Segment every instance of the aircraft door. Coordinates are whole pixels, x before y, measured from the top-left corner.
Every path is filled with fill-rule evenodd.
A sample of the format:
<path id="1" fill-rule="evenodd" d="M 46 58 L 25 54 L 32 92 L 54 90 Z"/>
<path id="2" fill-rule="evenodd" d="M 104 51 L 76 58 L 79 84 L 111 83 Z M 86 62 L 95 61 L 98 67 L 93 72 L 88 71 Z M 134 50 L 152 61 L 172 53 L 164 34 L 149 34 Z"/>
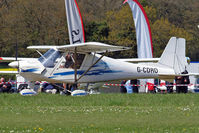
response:
<path id="1" fill-rule="evenodd" d="M 59 68 L 70 69 L 75 69 L 75 59 L 74 54 L 69 53 L 65 53 L 64 55 L 63 53 L 63 57 L 65 54 L 65 58 L 61 61 Z M 79 69 L 81 68 L 79 67 L 81 67 L 85 57 L 85 54 L 77 54 L 76 57 L 76 68 Z"/>

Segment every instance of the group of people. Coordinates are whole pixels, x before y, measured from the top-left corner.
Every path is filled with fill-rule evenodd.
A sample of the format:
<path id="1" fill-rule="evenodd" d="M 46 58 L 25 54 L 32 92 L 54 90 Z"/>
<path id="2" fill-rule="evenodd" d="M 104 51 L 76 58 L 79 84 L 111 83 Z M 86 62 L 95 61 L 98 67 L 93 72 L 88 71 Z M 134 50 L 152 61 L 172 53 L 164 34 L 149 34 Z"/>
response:
<path id="1" fill-rule="evenodd" d="M 77 88 L 77 85 L 75 84 L 55 83 L 51 83 L 45 82 L 41 84 L 37 80 L 37 83 L 36 81 L 33 87 L 33 91 L 37 92 L 41 92 L 54 94 L 59 93 L 63 95 L 63 94 L 66 95 L 70 95 L 73 90 Z M 16 92 L 17 93 L 25 89 L 29 89 L 28 85 L 27 83 L 21 84 L 17 87 L 19 88 L 17 89 L 12 88 L 12 84 L 10 82 L 6 82 L 5 79 L 6 78 L 1 77 L 0 82 L 0 93 L 12 93 Z"/>
<path id="2" fill-rule="evenodd" d="M 120 92 L 123 93 L 139 93 L 138 82 L 138 80 L 136 79 L 132 80 L 122 80 L 120 88 Z"/>
<path id="3" fill-rule="evenodd" d="M 0 93 L 7 93 L 11 92 L 11 88 L 12 88 L 11 84 L 9 82 L 5 82 L 5 79 L 2 77 L 1 76 L 0 83 Z"/>
<path id="4" fill-rule="evenodd" d="M 59 83 L 61 84 L 55 83 L 50 83 L 44 82 L 46 83 L 43 83 L 41 88 L 41 92 L 48 93 L 57 94 L 55 93 L 60 93 L 62 95 L 70 95 L 72 91 L 76 88 L 77 88 L 77 85 L 75 84 L 70 84 L 62 83 L 64 84 Z"/>
<path id="5" fill-rule="evenodd" d="M 120 88 L 120 92 L 123 93 L 137 93 L 139 92 L 138 85 L 138 80 L 122 80 Z M 175 76 L 176 89 L 176 93 L 188 93 L 188 84 L 190 84 L 190 81 L 189 76 L 177 76 L 176 78 Z M 164 90 L 168 93 L 173 93 L 173 87 L 174 87 L 173 83 L 165 82 L 165 84 L 166 90 Z M 155 93 L 156 91 L 155 86 L 153 85 L 148 85 L 147 83 L 148 88 L 148 92 L 151 93 Z M 188 74 L 187 70 L 185 70 L 185 71 L 181 73 L 184 74 Z"/>

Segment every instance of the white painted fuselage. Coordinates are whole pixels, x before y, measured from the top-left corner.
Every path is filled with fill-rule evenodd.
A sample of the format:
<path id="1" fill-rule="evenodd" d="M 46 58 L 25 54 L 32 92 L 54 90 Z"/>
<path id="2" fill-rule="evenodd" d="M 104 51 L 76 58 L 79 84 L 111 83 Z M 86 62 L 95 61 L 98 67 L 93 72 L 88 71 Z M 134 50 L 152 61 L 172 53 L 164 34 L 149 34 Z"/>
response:
<path id="1" fill-rule="evenodd" d="M 158 78 L 160 73 L 170 74 L 174 74 L 174 70 L 171 68 L 166 67 L 156 63 L 152 64 L 134 64 L 126 62 L 116 60 L 105 56 L 97 63 L 93 66 L 92 65 L 93 64 L 99 59 L 101 55 L 97 54 L 86 54 L 84 60 L 79 69 L 77 69 L 77 79 L 83 74 L 82 78 L 78 80 L 78 83 L 83 83 L 100 82 L 116 80 L 129 79 Z M 20 67 L 20 75 L 31 81 L 43 81 L 54 82 L 59 83 L 57 82 L 74 83 L 75 81 L 75 70 L 71 68 L 45 68 L 38 60 L 33 62 L 29 61 L 19 61 Z M 83 73 L 88 70 L 91 65 L 93 67 L 86 73 Z"/>

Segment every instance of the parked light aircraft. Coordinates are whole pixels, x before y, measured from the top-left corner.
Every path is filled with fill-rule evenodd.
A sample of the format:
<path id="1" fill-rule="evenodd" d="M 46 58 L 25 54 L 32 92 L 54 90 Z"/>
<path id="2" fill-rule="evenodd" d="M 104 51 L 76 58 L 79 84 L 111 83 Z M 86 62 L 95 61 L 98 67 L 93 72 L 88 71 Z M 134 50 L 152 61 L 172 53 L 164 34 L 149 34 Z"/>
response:
<path id="1" fill-rule="evenodd" d="M 172 37 L 169 42 L 164 51 L 160 59 L 157 63 L 145 64 L 136 64 L 123 61 L 104 56 L 105 53 L 108 52 L 122 50 L 126 50 L 130 48 L 118 46 L 114 46 L 101 43 L 95 42 L 82 43 L 74 45 L 54 46 L 29 46 L 28 49 L 34 49 L 38 50 L 49 49 L 48 51 L 37 60 L 14 61 L 9 64 L 9 66 L 14 67 L 19 67 L 19 71 L 20 75 L 24 77 L 30 81 L 41 81 L 69 83 L 91 83 L 125 79 L 131 79 L 156 78 L 163 79 L 169 81 L 173 81 L 175 76 L 182 76 L 181 72 L 185 70 L 186 59 L 185 54 L 185 39 L 181 38 Z M 101 55 L 97 53 L 104 53 Z"/>
<path id="2" fill-rule="evenodd" d="M 125 62 L 138 63 L 144 63 L 142 62 L 147 63 L 145 62 L 149 63 L 158 62 L 160 58 L 147 58 L 139 59 L 133 58 L 129 58 L 127 59 L 116 59 L 116 60 Z M 0 70 L 0 74 L 17 74 L 20 72 L 16 69 L 19 67 L 13 68 L 9 68 L 5 67 L 7 68 L 1 68 Z M 0 57 L 0 66 L 3 61 L 3 63 L 6 62 L 9 64 L 11 62 L 16 61 L 16 58 L 14 57 Z M 24 58 L 19 57 L 18 59 L 17 57 L 17 61 L 35 61 L 39 59 L 37 58 L 26 58 L 22 57 Z M 98 84 L 97 87 L 99 86 Z M 87 86 L 86 84 L 85 86 Z M 188 60 L 189 62 L 189 59 Z"/>

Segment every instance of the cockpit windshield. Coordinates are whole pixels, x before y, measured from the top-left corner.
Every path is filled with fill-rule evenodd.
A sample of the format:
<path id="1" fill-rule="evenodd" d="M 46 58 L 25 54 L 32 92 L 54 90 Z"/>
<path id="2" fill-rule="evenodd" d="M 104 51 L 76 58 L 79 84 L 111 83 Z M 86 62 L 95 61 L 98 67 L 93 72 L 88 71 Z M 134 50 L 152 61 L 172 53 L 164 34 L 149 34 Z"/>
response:
<path id="1" fill-rule="evenodd" d="M 43 66 L 48 68 L 52 68 L 56 65 L 55 64 L 56 59 L 61 57 L 61 53 L 60 52 L 55 50 L 56 49 L 51 49 L 49 50 L 43 55 L 38 59 L 43 65 Z"/>

